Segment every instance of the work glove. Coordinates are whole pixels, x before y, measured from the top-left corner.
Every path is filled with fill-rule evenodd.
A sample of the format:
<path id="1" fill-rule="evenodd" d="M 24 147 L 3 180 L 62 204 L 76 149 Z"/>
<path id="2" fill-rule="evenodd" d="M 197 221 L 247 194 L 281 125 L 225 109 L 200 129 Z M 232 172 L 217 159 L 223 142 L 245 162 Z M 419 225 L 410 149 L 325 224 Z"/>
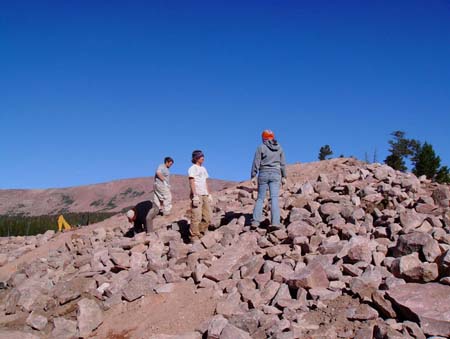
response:
<path id="1" fill-rule="evenodd" d="M 213 202 L 213 198 L 211 194 L 208 195 L 208 200 L 211 205 Z"/>
<path id="2" fill-rule="evenodd" d="M 281 181 L 281 182 L 284 187 L 287 183 L 287 178 L 283 177 Z"/>
<path id="3" fill-rule="evenodd" d="M 192 199 L 192 206 L 195 207 L 199 207 L 200 205 L 200 199 L 198 195 L 194 195 Z"/>
<path id="4" fill-rule="evenodd" d="M 257 187 L 257 177 L 256 176 L 251 179 L 251 183 L 253 187 Z"/>

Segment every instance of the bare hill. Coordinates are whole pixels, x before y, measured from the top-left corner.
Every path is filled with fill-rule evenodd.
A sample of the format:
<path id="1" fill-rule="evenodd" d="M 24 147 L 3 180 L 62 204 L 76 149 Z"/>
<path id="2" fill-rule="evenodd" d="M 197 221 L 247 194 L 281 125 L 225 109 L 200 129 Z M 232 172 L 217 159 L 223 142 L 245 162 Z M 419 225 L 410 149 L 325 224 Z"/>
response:
<path id="1" fill-rule="evenodd" d="M 0 190 L 0 215 L 29 215 L 29 216 L 75 212 L 118 212 L 127 207 L 132 206 L 140 201 L 151 198 L 153 187 L 153 177 L 126 179 L 97 184 L 74 187 L 51 189 L 12 189 Z M 171 188 L 174 201 L 179 201 L 188 198 L 189 192 L 187 176 L 171 175 Z M 210 179 L 210 187 L 213 192 L 223 189 L 231 185 L 233 183 L 222 180 Z"/>

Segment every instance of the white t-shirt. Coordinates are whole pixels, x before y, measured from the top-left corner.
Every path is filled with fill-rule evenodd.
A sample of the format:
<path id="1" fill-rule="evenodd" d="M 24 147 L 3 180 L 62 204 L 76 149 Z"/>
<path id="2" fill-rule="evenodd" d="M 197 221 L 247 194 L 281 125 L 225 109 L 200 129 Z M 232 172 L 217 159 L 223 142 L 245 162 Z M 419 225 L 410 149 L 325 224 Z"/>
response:
<path id="1" fill-rule="evenodd" d="M 199 195 L 208 195 L 209 193 L 206 184 L 206 180 L 209 176 L 207 171 L 204 167 L 194 164 L 189 168 L 188 172 L 189 178 L 193 178 L 194 179 L 196 194 Z"/>

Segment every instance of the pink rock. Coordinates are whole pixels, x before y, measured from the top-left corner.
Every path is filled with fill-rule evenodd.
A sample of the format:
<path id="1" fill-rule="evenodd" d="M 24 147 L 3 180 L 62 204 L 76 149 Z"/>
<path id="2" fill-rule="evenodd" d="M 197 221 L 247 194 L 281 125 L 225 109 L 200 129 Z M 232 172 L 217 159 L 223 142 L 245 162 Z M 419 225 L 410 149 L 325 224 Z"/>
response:
<path id="1" fill-rule="evenodd" d="M 422 284 L 412 283 L 408 283 L 403 285 L 394 287 L 386 292 L 387 294 L 399 309 L 403 316 L 414 321 L 419 321 L 421 327 L 425 334 L 430 335 L 436 335 L 450 337 L 450 286 L 434 283 Z"/>
<path id="2" fill-rule="evenodd" d="M 313 288 L 328 288 L 329 282 L 327 275 L 322 265 L 318 263 L 315 263 L 308 266 L 292 276 L 288 283 L 291 286 L 299 287 L 308 289 Z"/>

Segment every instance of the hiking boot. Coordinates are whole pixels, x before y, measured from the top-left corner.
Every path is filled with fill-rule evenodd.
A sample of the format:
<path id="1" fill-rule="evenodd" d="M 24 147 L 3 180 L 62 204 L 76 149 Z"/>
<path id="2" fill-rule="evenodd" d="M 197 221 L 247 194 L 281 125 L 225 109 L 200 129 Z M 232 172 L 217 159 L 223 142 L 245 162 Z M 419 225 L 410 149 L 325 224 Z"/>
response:
<path id="1" fill-rule="evenodd" d="M 279 230 L 285 227 L 283 226 L 285 225 L 279 224 L 274 224 L 270 226 L 270 229 L 273 230 Z"/>

